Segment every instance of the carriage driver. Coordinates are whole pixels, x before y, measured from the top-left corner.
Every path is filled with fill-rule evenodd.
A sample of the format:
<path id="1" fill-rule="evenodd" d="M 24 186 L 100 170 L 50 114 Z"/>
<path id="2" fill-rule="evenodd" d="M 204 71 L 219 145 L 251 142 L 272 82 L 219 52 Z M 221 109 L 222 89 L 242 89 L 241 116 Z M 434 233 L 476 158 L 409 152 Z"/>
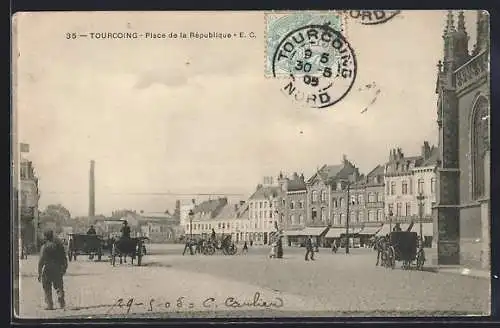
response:
<path id="1" fill-rule="evenodd" d="M 96 235 L 96 231 L 93 225 L 92 224 L 87 232 L 87 235 Z"/>
<path id="2" fill-rule="evenodd" d="M 122 246 L 127 247 L 127 243 L 130 241 L 131 237 L 130 238 L 131 232 L 131 230 L 129 226 L 128 227 L 128 222 L 125 220 L 124 219 L 122 226 L 121 230 L 120 228 L 121 236 L 119 242 L 118 240 L 119 247 L 121 250 Z"/>

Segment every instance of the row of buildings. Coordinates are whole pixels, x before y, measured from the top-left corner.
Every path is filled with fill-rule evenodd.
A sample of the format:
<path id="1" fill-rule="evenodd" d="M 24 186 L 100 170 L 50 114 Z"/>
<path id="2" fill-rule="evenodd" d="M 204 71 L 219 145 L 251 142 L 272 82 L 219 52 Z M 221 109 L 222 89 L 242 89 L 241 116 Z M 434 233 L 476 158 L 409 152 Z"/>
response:
<path id="1" fill-rule="evenodd" d="M 306 181 L 303 175 L 294 174 L 289 177 L 280 174 L 275 184 L 272 178 L 266 178 L 251 197 L 243 203 L 229 205 L 225 199 L 211 200 L 198 205 L 190 204 L 183 205 L 181 223 L 185 233 L 201 234 L 207 233 L 213 228 L 217 232 L 227 232 L 240 239 L 266 243 L 275 224 L 285 231 L 289 245 L 306 234 L 321 236 L 326 240 L 330 237 L 339 235 L 337 230 L 344 226 L 348 214 L 352 226 L 371 233 L 385 231 L 387 222 L 406 222 L 421 218 L 425 225 L 423 234 L 432 238 L 432 247 L 436 249 L 435 256 L 430 259 L 435 264 L 460 264 L 477 268 L 490 268 L 490 228 L 491 224 L 490 163 L 491 152 L 490 139 L 490 41 L 489 14 L 485 11 L 477 10 L 476 41 L 471 50 L 463 11 L 456 15 L 450 10 L 447 15 L 443 35 L 443 55 L 437 66 L 436 92 L 437 96 L 436 125 L 439 137 L 437 149 L 424 143 L 421 154 L 406 157 L 401 149 L 390 150 L 388 162 L 375 168 L 366 175 L 359 174 L 359 170 L 346 158 L 338 165 L 325 165 Z M 225 207 L 235 209 L 227 220 Z M 187 214 L 194 211 L 190 221 Z"/>
<path id="2" fill-rule="evenodd" d="M 417 156 L 405 156 L 400 148 L 391 150 L 387 164 L 378 165 L 365 175 L 360 173 L 358 168 L 344 155 L 340 164 L 322 166 L 307 180 L 303 174 L 294 173 L 288 177 L 281 172 L 277 177 L 265 177 L 248 200 L 231 205 L 225 197 L 206 201 L 199 203 L 183 204 L 181 211 L 181 224 L 186 235 L 199 235 L 210 234 L 212 229 L 219 234 L 231 234 L 236 241 L 252 241 L 257 244 L 268 244 L 270 233 L 279 229 L 283 231 L 287 245 L 301 244 L 306 236 L 310 235 L 316 237 L 318 244 L 327 245 L 346 231 L 347 218 L 353 234 L 372 236 L 376 233 L 389 233 L 391 224 L 407 224 L 413 221 L 424 222 L 424 235 L 432 239 L 432 205 L 436 198 L 436 178 L 437 148 L 424 141 L 421 154 Z"/>

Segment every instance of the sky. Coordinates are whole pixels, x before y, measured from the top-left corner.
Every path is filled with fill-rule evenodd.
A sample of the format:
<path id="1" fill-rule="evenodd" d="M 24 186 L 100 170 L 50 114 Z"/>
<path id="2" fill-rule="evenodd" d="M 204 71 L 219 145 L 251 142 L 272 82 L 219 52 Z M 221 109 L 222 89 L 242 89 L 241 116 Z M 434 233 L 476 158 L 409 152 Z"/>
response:
<path id="1" fill-rule="evenodd" d="M 39 180 L 41 209 L 52 203 L 61 203 L 75 216 L 87 215 L 88 206 L 89 160 L 96 161 L 96 213 L 105 215 L 122 208 L 158 212 L 173 208 L 176 199 L 189 199 L 193 196 L 145 195 L 149 193 L 222 193 L 241 194 L 238 199 L 246 199 L 265 176 L 275 176 L 280 172 L 303 172 L 307 178 L 324 164 L 340 164 L 343 154 L 365 173 L 387 161 L 390 148 L 401 147 L 406 155 L 418 155 L 424 140 L 437 145 L 436 102 L 435 85 L 438 60 L 442 59 L 443 45 L 442 37 L 446 16 L 446 11 L 405 11 L 384 24 L 369 26 L 347 19 L 345 35 L 355 52 L 358 64 L 355 84 L 346 97 L 332 107 L 315 109 L 298 105 L 280 92 L 281 82 L 264 75 L 265 38 L 264 12 L 216 12 L 54 13 L 26 13 L 15 17 L 14 33 L 15 65 L 13 106 L 16 114 L 17 141 L 30 144 L 30 152 L 24 156 L 33 161 Z M 91 40 L 87 38 L 67 40 L 64 33 L 121 32 L 255 32 L 256 38 L 221 40 Z M 466 11 L 466 27 L 470 37 L 469 48 L 475 43 L 475 11 Z M 381 89 L 377 99 L 365 112 L 361 113 L 373 98 L 375 89 Z M 377 88 L 364 88 L 374 81 Z"/>

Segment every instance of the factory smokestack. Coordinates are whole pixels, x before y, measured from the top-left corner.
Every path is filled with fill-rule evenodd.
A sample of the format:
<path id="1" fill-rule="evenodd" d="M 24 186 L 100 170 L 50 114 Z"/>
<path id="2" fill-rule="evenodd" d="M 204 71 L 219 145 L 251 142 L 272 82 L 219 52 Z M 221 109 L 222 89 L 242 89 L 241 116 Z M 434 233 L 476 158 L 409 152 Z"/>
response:
<path id="1" fill-rule="evenodd" d="M 90 163 L 89 182 L 89 210 L 88 214 L 89 218 L 91 218 L 95 217 L 95 171 L 94 173 L 95 165 L 95 161 L 91 159 Z"/>

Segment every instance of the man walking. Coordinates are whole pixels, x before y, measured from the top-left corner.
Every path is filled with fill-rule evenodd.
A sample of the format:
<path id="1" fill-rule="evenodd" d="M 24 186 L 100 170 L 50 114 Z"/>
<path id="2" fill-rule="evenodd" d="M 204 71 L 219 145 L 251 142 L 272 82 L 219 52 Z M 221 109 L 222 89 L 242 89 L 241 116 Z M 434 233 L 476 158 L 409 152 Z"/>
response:
<path id="1" fill-rule="evenodd" d="M 314 260 L 314 250 L 311 236 L 308 236 L 305 243 L 306 251 L 305 257 L 305 261 L 308 261 L 310 256 L 310 260 Z"/>
<path id="2" fill-rule="evenodd" d="M 53 310 L 54 308 L 52 294 L 52 286 L 55 289 L 60 307 L 64 309 L 65 305 L 63 277 L 66 272 L 68 264 L 65 252 L 64 247 L 60 241 L 55 240 L 52 229 L 44 232 L 45 242 L 42 246 L 40 253 L 40 257 L 38 265 L 38 281 L 41 282 L 44 291 L 46 306 L 45 310 Z"/>

